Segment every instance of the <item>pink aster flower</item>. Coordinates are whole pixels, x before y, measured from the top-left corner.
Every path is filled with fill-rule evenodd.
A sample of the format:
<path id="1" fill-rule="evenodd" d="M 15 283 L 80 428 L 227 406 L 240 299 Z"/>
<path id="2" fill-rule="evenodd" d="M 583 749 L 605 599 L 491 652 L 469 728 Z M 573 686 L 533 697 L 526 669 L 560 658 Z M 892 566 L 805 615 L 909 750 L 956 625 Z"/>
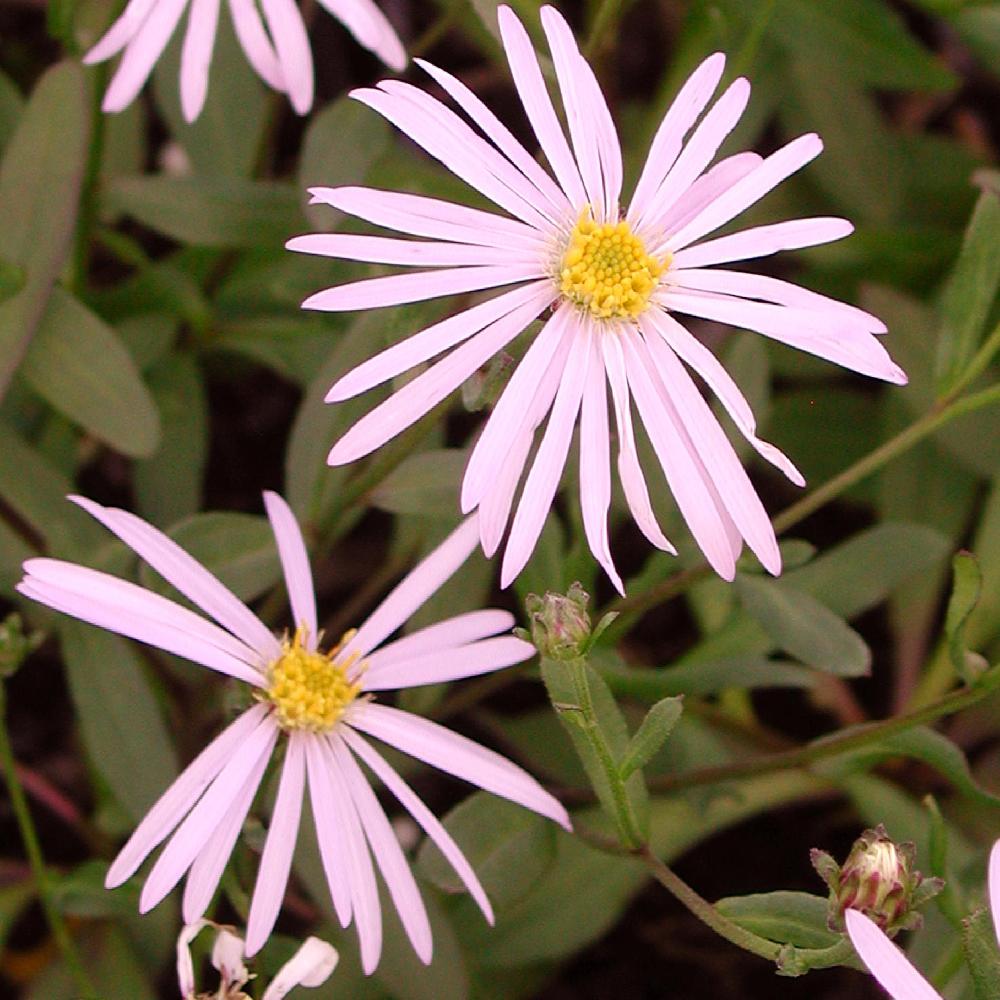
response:
<path id="1" fill-rule="evenodd" d="M 902 952 L 876 923 L 858 910 L 847 909 L 844 913 L 848 933 L 856 951 L 874 977 L 894 1000 L 944 1000 L 941 996 L 914 967 Z M 1000 840 L 994 844 L 990 854 L 988 870 L 988 894 L 995 932 L 1000 945 Z"/>
<path id="2" fill-rule="evenodd" d="M 469 458 L 460 498 L 463 512 L 479 508 L 482 549 L 490 556 L 499 547 L 538 426 L 550 415 L 517 505 L 503 560 L 502 585 L 507 586 L 529 559 L 551 505 L 579 417 L 580 498 L 589 547 L 620 591 L 623 587 L 609 551 L 607 517 L 611 498 L 608 387 L 618 432 L 618 470 L 626 500 L 640 529 L 655 547 L 675 551 L 655 520 L 631 422 L 633 400 L 682 515 L 715 571 L 731 580 L 744 538 L 769 572 L 780 572 L 780 556 L 771 523 L 741 463 L 686 368 L 701 376 L 754 448 L 799 486 L 804 479 L 781 451 L 759 439 L 748 402 L 719 362 L 675 317 L 679 314 L 745 327 L 865 374 L 903 384 L 905 377 L 873 335 L 886 331 L 882 322 L 861 310 L 772 277 L 713 266 L 844 238 L 853 226 L 839 218 L 797 219 L 705 240 L 817 155 L 823 146 L 816 134 L 803 135 L 766 158 L 745 151 L 709 166 L 748 103 L 750 85 L 737 79 L 706 112 L 725 66 L 722 53 L 709 57 L 689 78 L 662 121 L 627 209 L 621 208 L 622 162 L 618 137 L 600 89 L 562 17 L 549 6 L 540 11 L 570 132 L 566 141 L 526 31 L 508 7 L 499 7 L 499 26 L 516 89 L 554 179 L 465 85 L 435 65 L 419 63 L 468 116 L 469 123 L 419 88 L 394 80 L 352 93 L 506 213 L 501 215 L 427 197 L 356 187 L 312 189 L 313 198 L 372 223 L 422 239 L 318 233 L 291 240 L 291 250 L 415 268 L 415 272 L 367 279 L 324 290 L 306 300 L 304 307 L 335 311 L 390 306 L 448 295 L 506 289 L 378 354 L 342 377 L 326 396 L 329 402 L 345 400 L 448 352 L 353 426 L 333 447 L 328 461 L 337 466 L 368 454 L 428 411 L 542 315 L 544 323 L 506 387 Z"/>
<path id="3" fill-rule="evenodd" d="M 361 768 L 363 763 L 412 816 L 447 858 L 491 923 L 492 910 L 478 879 L 446 830 L 370 742 L 369 737 L 570 827 L 564 807 L 521 768 L 492 751 L 421 717 L 378 703 L 378 692 L 459 679 L 493 671 L 527 659 L 535 652 L 530 644 L 508 634 L 514 619 L 505 611 L 485 610 L 460 615 L 384 643 L 464 562 L 478 542 L 475 518 L 468 519 L 404 578 L 359 628 L 322 650 L 310 569 L 303 539 L 291 510 L 277 494 L 263 494 L 282 563 L 295 628 L 279 639 L 225 586 L 168 537 L 132 513 L 73 498 L 213 621 L 132 583 L 86 567 L 48 558 L 28 559 L 18 591 L 58 611 L 197 662 L 250 685 L 255 702 L 210 743 L 153 806 L 109 868 L 105 885 L 115 887 L 129 879 L 158 844 L 168 841 L 146 879 L 139 902 L 142 913 L 159 903 L 187 872 L 183 903 L 184 922 L 192 925 L 206 912 L 275 749 L 282 743 L 284 763 L 248 917 L 247 954 L 254 955 L 267 940 L 284 896 L 307 786 L 326 875 L 336 914 L 345 928 L 353 919 L 359 933 L 362 965 L 369 974 L 378 964 L 381 946 L 381 916 L 375 869 L 380 870 L 413 948 L 426 964 L 432 956 L 431 930 L 418 887 L 387 818 Z"/>
<path id="4" fill-rule="evenodd" d="M 311 53 L 304 20 L 294 0 L 261 0 L 260 9 L 253 0 L 229 0 L 229 9 L 236 35 L 252 67 L 271 88 L 287 93 L 297 114 L 308 113 L 313 101 L 313 70 Z M 83 60 L 89 64 L 104 62 L 124 49 L 124 54 L 101 104 L 105 112 L 120 112 L 134 100 L 172 36 L 189 0 L 130 0 L 123 13 Z M 189 123 L 198 117 L 205 101 L 221 0 L 190 0 L 190 12 L 181 55 L 180 90 L 183 115 Z M 320 0 L 323 6 L 348 29 L 358 42 L 375 53 L 387 66 L 398 71 L 406 65 L 405 50 L 391 25 L 372 0 Z"/>

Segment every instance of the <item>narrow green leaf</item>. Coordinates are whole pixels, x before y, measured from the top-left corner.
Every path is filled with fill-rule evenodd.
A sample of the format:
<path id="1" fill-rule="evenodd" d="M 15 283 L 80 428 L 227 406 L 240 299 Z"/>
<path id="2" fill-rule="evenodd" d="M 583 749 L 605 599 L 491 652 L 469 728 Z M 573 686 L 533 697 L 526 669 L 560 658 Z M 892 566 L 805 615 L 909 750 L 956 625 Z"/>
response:
<path id="1" fill-rule="evenodd" d="M 870 670 L 871 654 L 863 639 L 841 618 L 812 597 L 782 582 L 738 574 L 736 580 L 736 591 L 744 608 L 760 625 L 778 646 L 810 666 L 843 677 L 865 676 Z"/>
<path id="2" fill-rule="evenodd" d="M 943 884 L 941 890 L 934 898 L 936 907 L 955 927 L 960 926 L 963 916 L 963 908 L 959 902 L 958 885 L 952 875 L 948 855 L 948 847 L 949 833 L 948 826 L 933 796 L 929 794 L 922 799 L 929 816 L 929 851 L 926 863 L 926 874 L 941 879 Z"/>
<path id="3" fill-rule="evenodd" d="M 36 392 L 58 411 L 110 446 L 130 457 L 146 457 L 153 453 L 158 445 L 160 430 L 157 409 L 130 355 L 109 326 L 66 291 L 55 289 L 20 372 Z"/>
<path id="4" fill-rule="evenodd" d="M 253 181 L 236 178 L 176 177 L 161 175 L 112 179 L 105 191 L 105 210 L 127 214 L 151 229 L 182 242 L 215 247 L 266 247 L 280 244 L 304 227 L 294 185 L 277 182 Z"/>
<path id="5" fill-rule="evenodd" d="M 829 905 L 827 898 L 803 892 L 780 891 L 724 898 L 716 902 L 715 906 L 722 914 L 738 924 L 769 940 L 804 948 L 827 948 L 837 943 L 841 936 L 829 930 L 826 924 Z"/>
<path id="6" fill-rule="evenodd" d="M 476 872 L 493 906 L 500 912 L 512 906 L 532 888 L 554 861 L 556 834 L 553 824 L 536 814 L 487 793 L 477 792 L 452 809 L 442 821 Z M 428 838 L 422 843 L 417 860 L 421 874 L 441 890 L 450 894 L 466 893 L 464 885 L 434 843 Z"/>
<path id="7" fill-rule="evenodd" d="M 77 205 L 88 153 L 90 110 L 82 68 L 74 61 L 65 61 L 49 69 L 39 81 L 0 162 L 0 216 L 3 220 L 3 257 L 24 270 L 25 284 L 18 293 L 0 304 L 0 395 L 1 399 L 43 315 L 52 286 L 66 259 L 75 225 Z"/>
<path id="8" fill-rule="evenodd" d="M 25 281 L 24 269 L 19 265 L 0 257 L 0 304 L 14 295 L 23 288 Z"/>
<path id="9" fill-rule="evenodd" d="M 996 934 L 989 911 L 981 907 L 963 921 L 962 936 L 962 945 L 971 975 L 974 991 L 975 1000 L 1000 1000 L 1000 953 L 997 948 Z"/>
<path id="10" fill-rule="evenodd" d="M 625 755 L 618 765 L 621 778 L 626 779 L 634 772 L 642 768 L 669 738 L 683 711 L 683 696 L 677 696 L 663 699 L 652 706 L 644 718 L 639 728 L 630 741 Z"/>
<path id="11" fill-rule="evenodd" d="M 457 498 L 468 455 L 464 449 L 435 449 L 410 456 L 383 480 L 370 494 L 371 503 L 380 509 L 399 514 L 420 514 L 453 519 L 458 512 Z"/>
<path id="12" fill-rule="evenodd" d="M 965 626 L 979 599 L 982 583 L 982 576 L 976 556 L 968 552 L 958 552 L 953 559 L 953 586 L 946 614 L 945 629 L 951 661 L 959 675 L 968 683 L 973 683 L 986 664 L 982 657 L 967 650 L 965 638 Z"/>
<path id="13" fill-rule="evenodd" d="M 176 758 L 160 708 L 135 647 L 115 635 L 60 617 L 59 627 L 70 690 L 88 755 L 118 801 L 137 823 L 169 785 L 177 773 Z"/>

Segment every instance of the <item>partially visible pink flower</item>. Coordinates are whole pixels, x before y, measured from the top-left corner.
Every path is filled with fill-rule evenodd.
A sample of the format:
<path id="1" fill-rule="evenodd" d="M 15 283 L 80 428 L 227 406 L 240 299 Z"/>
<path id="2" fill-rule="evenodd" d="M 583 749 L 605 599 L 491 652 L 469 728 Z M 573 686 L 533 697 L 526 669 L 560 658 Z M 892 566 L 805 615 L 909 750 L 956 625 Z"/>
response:
<path id="1" fill-rule="evenodd" d="M 86 567 L 48 558 L 28 559 L 19 592 L 58 611 L 194 661 L 250 685 L 255 702 L 210 743 L 152 807 L 110 867 L 105 884 L 114 888 L 129 879 L 159 843 L 168 842 L 147 877 L 140 899 L 142 913 L 159 903 L 187 873 L 182 910 L 186 925 L 196 923 L 208 908 L 278 741 L 284 743 L 284 763 L 248 917 L 247 955 L 254 955 L 269 937 L 283 900 L 298 831 L 303 797 L 308 788 L 320 851 L 335 911 L 343 927 L 354 921 L 359 935 L 362 965 L 369 974 L 379 963 L 382 927 L 376 869 L 380 871 L 415 952 L 426 964 L 432 953 L 431 927 L 417 885 L 391 826 L 362 769 L 362 764 L 394 795 L 445 856 L 491 923 L 491 906 L 473 870 L 447 831 L 370 742 L 369 737 L 570 827 L 563 806 L 522 769 L 496 753 L 437 724 L 377 701 L 381 691 L 450 681 L 494 671 L 531 657 L 535 648 L 509 633 L 514 617 L 498 609 L 466 613 L 385 642 L 465 561 L 477 544 L 477 519 L 469 518 L 394 588 L 363 625 L 323 652 L 307 550 L 293 514 L 281 496 L 265 492 L 264 499 L 279 552 L 293 616 L 293 628 L 280 640 L 225 586 L 168 537 L 132 513 L 73 498 L 213 621 L 132 583 Z"/>
<path id="2" fill-rule="evenodd" d="M 712 567 L 730 580 L 744 540 L 771 573 L 780 572 L 780 553 L 768 516 L 734 450 L 688 370 L 709 386 L 749 444 L 799 486 L 804 480 L 786 456 L 757 437 L 754 415 L 740 390 L 712 353 L 675 318 L 679 314 L 743 327 L 868 375 L 898 383 L 907 380 L 878 341 L 886 326 L 862 310 L 773 277 L 715 267 L 841 239 L 853 228 L 839 218 L 799 218 L 706 240 L 819 154 L 823 145 L 815 133 L 801 136 L 765 158 L 744 151 L 709 166 L 746 107 L 751 85 L 737 78 L 709 109 L 726 61 L 718 52 L 695 70 L 664 117 L 627 208 L 622 207 L 622 159 L 618 136 L 601 90 L 563 18 L 550 6 L 540 10 L 570 133 L 567 142 L 526 30 L 512 11 L 501 5 L 498 14 L 503 46 L 525 112 L 554 178 L 463 83 L 439 67 L 417 61 L 468 117 L 468 122 L 434 97 L 409 84 L 390 80 L 352 93 L 502 210 L 502 215 L 427 197 L 359 187 L 312 188 L 313 199 L 415 240 L 339 233 L 302 235 L 288 244 L 292 250 L 414 269 L 322 290 L 305 301 L 305 308 L 339 311 L 388 306 L 489 290 L 491 297 L 396 344 L 341 377 L 326 396 L 330 403 L 354 397 L 432 359 L 441 357 L 350 428 L 332 449 L 328 461 L 336 466 L 370 454 L 450 394 L 541 316 L 544 322 L 507 385 L 470 456 L 461 491 L 462 511 L 480 510 L 481 547 L 491 556 L 500 546 L 523 472 L 529 467 L 504 553 L 501 582 L 509 585 L 529 559 L 553 502 L 579 417 L 580 501 L 585 532 L 591 551 L 620 591 L 623 584 L 611 557 L 607 519 L 611 500 L 609 404 L 617 424 L 618 471 L 627 504 L 641 532 L 659 549 L 674 551 L 654 516 L 633 430 L 633 401 L 679 509 Z M 534 460 L 530 461 L 536 431 L 549 418 Z"/>
<path id="3" fill-rule="evenodd" d="M 313 99 L 313 63 L 305 25 L 295 0 L 261 0 L 260 9 L 254 0 L 229 0 L 229 10 L 237 37 L 252 67 L 271 88 L 287 93 L 297 114 L 309 112 Z M 120 112 L 135 99 L 174 32 L 190 0 L 129 0 L 124 12 L 83 59 L 88 64 L 103 62 L 124 49 L 124 54 L 101 104 L 105 112 Z M 201 112 L 206 95 L 221 0 L 192 0 L 181 56 L 180 89 L 182 110 L 186 121 L 193 121 Z M 349 30 L 360 44 L 374 52 L 386 65 L 399 72 L 406 64 L 406 54 L 397 34 L 372 0 L 320 0 L 321 4 Z"/>
<path id="4" fill-rule="evenodd" d="M 844 914 L 847 930 L 855 949 L 873 976 L 894 1000 L 944 1000 L 941 996 L 914 967 L 905 955 L 869 917 L 855 909 L 847 909 Z M 1000 945 L 1000 840 L 991 849 L 988 871 L 988 896 L 995 932 Z"/>

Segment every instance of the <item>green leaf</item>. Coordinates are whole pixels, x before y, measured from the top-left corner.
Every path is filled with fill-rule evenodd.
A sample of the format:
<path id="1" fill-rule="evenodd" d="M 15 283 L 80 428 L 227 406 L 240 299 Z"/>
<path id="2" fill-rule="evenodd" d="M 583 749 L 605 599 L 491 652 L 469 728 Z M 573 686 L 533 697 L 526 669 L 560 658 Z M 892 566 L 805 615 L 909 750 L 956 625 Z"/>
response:
<path id="1" fill-rule="evenodd" d="M 981 656 L 968 652 L 965 639 L 965 626 L 979 599 L 982 585 L 982 574 L 975 556 L 967 552 L 958 552 L 953 559 L 953 586 L 946 613 L 945 628 L 950 658 L 958 674 L 968 683 L 973 683 L 986 664 Z"/>
<path id="2" fill-rule="evenodd" d="M 74 61 L 65 61 L 49 69 L 38 82 L 0 164 L 0 216 L 3 220 L 3 257 L 24 270 L 25 284 L 18 293 L 0 304 L 0 398 L 4 394 L 45 311 L 48 296 L 68 254 L 75 225 L 77 206 L 88 153 L 90 112 L 86 85 L 81 67 Z"/>
<path id="3" fill-rule="evenodd" d="M 143 516 L 163 527 L 197 512 L 201 505 L 202 484 L 208 452 L 208 414 L 206 394 L 200 368 L 189 353 L 170 354 L 150 370 L 149 386 L 159 411 L 162 431 L 160 446 L 151 458 L 136 463 L 133 472 L 133 484 L 139 509 Z"/>
<path id="4" fill-rule="evenodd" d="M 827 898 L 803 892 L 788 891 L 773 892 L 724 898 L 716 902 L 716 909 L 735 923 L 769 940 L 804 948 L 827 948 L 837 943 L 841 936 L 829 930 L 826 925 L 829 905 Z"/>
<path id="5" fill-rule="evenodd" d="M 756 620 L 778 646 L 810 666 L 843 677 L 866 676 L 870 670 L 871 654 L 863 639 L 840 617 L 810 596 L 782 582 L 738 574 L 735 583 L 737 594 L 746 612 Z"/>
<path id="6" fill-rule="evenodd" d="M 1000 283 L 1000 196 L 985 190 L 980 196 L 966 231 L 958 259 L 946 283 L 939 306 L 941 322 L 936 363 L 939 393 L 946 394 L 958 380 L 977 349 Z"/>
<path id="7" fill-rule="evenodd" d="M 69 686 L 89 758 L 118 801 L 135 822 L 139 821 L 172 781 L 177 772 L 176 756 L 165 725 L 162 713 L 135 647 L 115 635 L 65 618 L 59 618 L 59 627 Z"/>
<path id="8" fill-rule="evenodd" d="M 329 104 L 312 117 L 304 139 L 298 170 L 298 187 L 308 201 L 308 189 L 318 186 L 333 187 L 364 182 L 372 165 L 390 149 L 391 128 L 380 116 L 373 115 L 372 110 L 346 96 Z M 343 214 L 328 205 L 305 205 L 305 213 L 312 227 L 323 230 L 332 230 L 343 220 Z"/>
<path id="9" fill-rule="evenodd" d="M 982 586 L 979 601 L 967 620 L 966 631 L 968 646 L 980 649 L 1000 631 L 1000 478 L 993 485 L 984 505 L 972 546 L 982 574 Z"/>
<path id="10" fill-rule="evenodd" d="M 25 559 L 37 554 L 24 538 L 7 525 L 4 521 L 0 519 L 0 593 L 11 599 L 14 595 L 14 586 L 22 576 L 22 564 Z"/>
<path id="11" fill-rule="evenodd" d="M 25 281 L 24 269 L 20 266 L 0 257 L 0 304 L 14 295 L 23 288 Z"/>
<path id="12" fill-rule="evenodd" d="M 639 728 L 630 741 L 625 755 L 619 764 L 619 773 L 624 780 L 645 765 L 669 738 L 683 711 L 683 696 L 663 698 L 654 704 L 643 719 Z"/>
<path id="13" fill-rule="evenodd" d="M 496 911 L 501 914 L 524 896 L 547 871 L 555 857 L 556 831 L 552 823 L 536 814 L 488 793 L 477 792 L 452 809 L 442 822 L 474 869 Z M 421 874 L 439 889 L 450 894 L 466 893 L 466 888 L 434 843 L 428 838 L 422 843 L 417 861 Z"/>
<path id="14" fill-rule="evenodd" d="M 375 507 L 397 514 L 420 514 L 453 519 L 458 512 L 457 499 L 468 455 L 464 449 L 436 449 L 413 455 L 406 459 L 371 491 L 370 500 Z"/>
<path id="15" fill-rule="evenodd" d="M 0 152 L 1 154 L 14 133 L 23 111 L 24 100 L 18 88 L 4 72 L 0 71 Z"/>
<path id="16" fill-rule="evenodd" d="M 236 178 L 177 177 L 161 175 L 112 179 L 105 191 L 105 210 L 129 215 L 147 227 L 181 242 L 217 247 L 266 247 L 281 244 L 304 226 L 294 185 L 278 182 L 253 181 Z"/>
<path id="17" fill-rule="evenodd" d="M 111 329 L 100 318 L 67 292 L 56 288 L 20 371 L 36 392 L 58 411 L 113 448 L 131 457 L 146 457 L 154 452 L 159 442 L 159 416 L 151 395 L 142 380 L 130 355 Z"/>
<path id="18" fill-rule="evenodd" d="M 281 578 L 281 569 L 273 534 L 266 517 L 232 512 L 207 512 L 193 515 L 173 526 L 168 533 L 172 539 L 217 577 L 243 601 L 251 601 L 265 592 Z M 144 586 L 177 600 L 179 595 L 146 564 L 141 563 L 140 579 Z"/>
<path id="19" fill-rule="evenodd" d="M 1000 953 L 997 948 L 996 932 L 989 911 L 981 907 L 963 921 L 962 934 L 963 949 L 969 968 L 973 985 L 975 1000 L 1000 1000 Z"/>

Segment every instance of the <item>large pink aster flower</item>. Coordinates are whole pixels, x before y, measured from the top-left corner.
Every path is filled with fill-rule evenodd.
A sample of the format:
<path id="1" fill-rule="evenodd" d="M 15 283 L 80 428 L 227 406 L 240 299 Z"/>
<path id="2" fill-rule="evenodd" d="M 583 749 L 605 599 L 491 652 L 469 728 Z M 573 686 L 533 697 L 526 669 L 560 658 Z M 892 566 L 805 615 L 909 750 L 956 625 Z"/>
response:
<path id="1" fill-rule="evenodd" d="M 909 961 L 904 954 L 875 922 L 858 910 L 846 909 L 844 914 L 847 931 L 856 951 L 874 977 L 894 1000 L 944 1000 L 941 996 Z M 988 896 L 995 932 L 1000 945 L 1000 840 L 993 845 L 988 864 Z"/>
<path id="2" fill-rule="evenodd" d="M 270 87 L 287 93 L 297 114 L 309 112 L 313 98 L 313 63 L 306 28 L 295 0 L 262 0 L 259 10 L 254 0 L 229 0 L 229 8 L 236 34 L 251 66 Z M 104 112 L 120 112 L 134 100 L 172 36 L 189 0 L 130 0 L 123 13 L 83 60 L 89 64 L 105 61 L 124 49 L 124 54 L 103 99 Z M 181 55 L 180 88 L 182 110 L 186 121 L 193 121 L 201 112 L 206 95 L 221 0 L 190 0 L 190 12 Z M 320 0 L 323 6 L 349 30 L 359 42 L 395 71 L 406 66 L 406 55 L 397 34 L 372 0 Z"/>
<path id="3" fill-rule="evenodd" d="M 589 546 L 617 587 L 623 588 L 609 552 L 607 518 L 611 495 L 607 387 L 618 427 L 618 469 L 625 497 L 639 527 L 654 546 L 674 551 L 654 518 L 633 435 L 632 398 L 682 514 L 713 568 L 731 580 L 743 538 L 770 572 L 780 572 L 780 555 L 769 519 L 735 452 L 684 365 L 703 378 L 754 448 L 800 486 L 804 480 L 786 456 L 756 436 L 754 417 L 742 393 L 712 354 L 675 319 L 678 313 L 748 328 L 866 374 L 902 384 L 906 378 L 873 335 L 886 331 L 881 321 L 853 307 L 771 277 L 710 266 L 840 239 L 853 229 L 844 219 L 802 218 L 704 241 L 819 153 L 822 145 L 816 134 L 803 135 L 766 158 L 745 151 L 708 166 L 746 107 L 750 84 L 739 78 L 703 116 L 723 72 L 724 56 L 712 55 L 692 74 L 663 119 L 627 210 L 621 209 L 622 163 L 618 138 L 604 98 L 561 15 L 548 6 L 541 13 L 569 126 L 569 143 L 560 125 L 528 36 L 511 9 L 499 7 L 499 24 L 513 78 L 532 129 L 556 179 L 544 170 L 478 98 L 453 76 L 425 62 L 419 63 L 465 112 L 475 128 L 421 89 L 395 80 L 353 93 L 505 212 L 504 216 L 426 197 L 355 187 L 312 189 L 314 200 L 421 240 L 338 234 L 305 235 L 288 243 L 293 250 L 417 268 L 417 272 L 363 280 L 320 292 L 303 303 L 308 309 L 341 310 L 370 308 L 514 286 L 389 348 L 342 377 L 331 389 L 327 401 L 344 401 L 446 351 L 451 351 L 350 428 L 330 452 L 330 464 L 343 464 L 371 452 L 434 406 L 547 310 L 553 310 L 511 378 L 471 455 L 462 487 L 462 510 L 480 509 L 481 543 L 488 556 L 498 548 L 538 425 L 551 414 L 523 488 L 504 556 L 501 583 L 509 584 L 530 556 L 554 496 L 579 415 L 581 506 Z"/>
<path id="4" fill-rule="evenodd" d="M 419 890 L 391 826 L 358 762 L 363 763 L 402 804 L 447 858 L 491 923 L 491 907 L 472 869 L 446 830 L 369 741 L 369 737 L 569 826 L 565 808 L 522 769 L 497 754 L 433 722 L 377 702 L 378 692 L 463 678 L 499 669 L 531 657 L 533 646 L 507 633 L 514 621 L 506 611 L 486 610 L 459 615 L 382 645 L 468 557 L 478 542 L 475 519 L 468 519 L 402 581 L 357 631 L 348 632 L 332 649 L 323 652 L 305 544 L 291 510 L 278 495 L 265 492 L 265 502 L 278 547 L 294 619 L 294 632 L 279 639 L 236 596 L 168 537 L 133 514 L 73 498 L 215 622 L 134 584 L 83 566 L 46 558 L 27 560 L 19 592 L 61 612 L 184 657 L 249 684 L 256 703 L 228 726 L 186 769 L 147 814 L 110 867 L 105 884 L 114 888 L 132 876 L 155 847 L 170 838 L 147 877 L 139 902 L 143 913 L 158 904 L 187 872 L 183 903 L 184 923 L 193 925 L 206 911 L 274 751 L 283 743 L 284 763 L 247 923 L 247 955 L 258 952 L 272 929 L 284 896 L 307 784 L 323 863 L 335 909 L 343 926 L 356 922 L 365 971 L 376 968 L 381 950 L 381 920 L 375 866 L 380 870 L 412 945 L 424 963 L 431 959 L 431 930 Z"/>

